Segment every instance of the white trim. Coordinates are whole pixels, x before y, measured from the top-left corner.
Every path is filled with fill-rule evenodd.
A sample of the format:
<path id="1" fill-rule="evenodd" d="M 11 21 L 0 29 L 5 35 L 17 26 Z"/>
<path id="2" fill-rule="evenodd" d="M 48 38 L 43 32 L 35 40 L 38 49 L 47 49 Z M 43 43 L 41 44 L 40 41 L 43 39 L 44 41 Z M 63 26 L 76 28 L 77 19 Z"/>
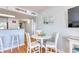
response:
<path id="1" fill-rule="evenodd" d="M 2 51 L 7 50 L 8 50 L 12 48 L 12 47 L 7 47 L 9 48 L 6 48 Z M 19 46 L 14 46 L 13 48 L 17 48 Z M 22 46 L 25 44 L 23 43 L 21 44 L 19 45 Z M 0 49 L 0 51 L 1 51 L 1 50 Z"/>

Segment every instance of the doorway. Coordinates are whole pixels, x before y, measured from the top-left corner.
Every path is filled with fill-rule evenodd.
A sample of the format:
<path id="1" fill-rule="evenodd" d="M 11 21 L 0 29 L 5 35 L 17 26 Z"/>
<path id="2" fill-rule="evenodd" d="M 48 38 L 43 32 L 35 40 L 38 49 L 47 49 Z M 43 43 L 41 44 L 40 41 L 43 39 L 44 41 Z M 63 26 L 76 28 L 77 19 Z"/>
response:
<path id="1" fill-rule="evenodd" d="M 29 19 L 25 21 L 20 21 L 19 25 L 20 23 L 20 29 L 24 29 L 25 31 L 26 32 L 32 34 L 34 33 L 35 29 L 35 25 L 33 21 L 34 20 Z"/>

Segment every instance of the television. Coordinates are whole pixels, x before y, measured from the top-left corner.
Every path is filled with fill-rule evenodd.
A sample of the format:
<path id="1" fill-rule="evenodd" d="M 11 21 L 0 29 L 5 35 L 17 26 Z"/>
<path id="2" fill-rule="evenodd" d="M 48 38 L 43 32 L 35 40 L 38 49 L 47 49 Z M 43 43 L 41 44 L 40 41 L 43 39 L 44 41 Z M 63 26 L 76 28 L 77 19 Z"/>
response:
<path id="1" fill-rule="evenodd" d="M 79 27 L 79 6 L 78 6 L 68 9 L 68 27 L 72 27 L 70 28 L 75 27 L 77 27 L 75 28 Z"/>

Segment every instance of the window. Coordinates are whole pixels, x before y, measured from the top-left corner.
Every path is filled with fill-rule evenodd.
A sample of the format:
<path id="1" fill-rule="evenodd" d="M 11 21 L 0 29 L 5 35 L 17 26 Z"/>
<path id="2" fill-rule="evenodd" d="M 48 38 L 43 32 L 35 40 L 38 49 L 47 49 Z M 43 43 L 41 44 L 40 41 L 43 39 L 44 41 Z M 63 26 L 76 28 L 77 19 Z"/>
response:
<path id="1" fill-rule="evenodd" d="M 0 29 L 7 29 L 7 23 L 5 22 L 0 22 Z"/>

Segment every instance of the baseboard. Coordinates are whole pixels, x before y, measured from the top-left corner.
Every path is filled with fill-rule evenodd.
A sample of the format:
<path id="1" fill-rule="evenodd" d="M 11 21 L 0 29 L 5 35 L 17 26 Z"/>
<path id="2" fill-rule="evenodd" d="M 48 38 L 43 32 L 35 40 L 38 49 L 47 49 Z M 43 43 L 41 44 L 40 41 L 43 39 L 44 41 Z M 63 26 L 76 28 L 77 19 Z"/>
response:
<path id="1" fill-rule="evenodd" d="M 12 48 L 12 47 L 8 47 L 8 48 L 3 49 L 3 51 L 6 50 L 8 50 Z M 13 48 L 17 48 L 19 46 L 14 46 Z M 25 45 L 23 44 L 25 43 L 21 44 L 19 45 L 21 46 Z M 1 49 L 0 51 L 2 51 Z"/>

